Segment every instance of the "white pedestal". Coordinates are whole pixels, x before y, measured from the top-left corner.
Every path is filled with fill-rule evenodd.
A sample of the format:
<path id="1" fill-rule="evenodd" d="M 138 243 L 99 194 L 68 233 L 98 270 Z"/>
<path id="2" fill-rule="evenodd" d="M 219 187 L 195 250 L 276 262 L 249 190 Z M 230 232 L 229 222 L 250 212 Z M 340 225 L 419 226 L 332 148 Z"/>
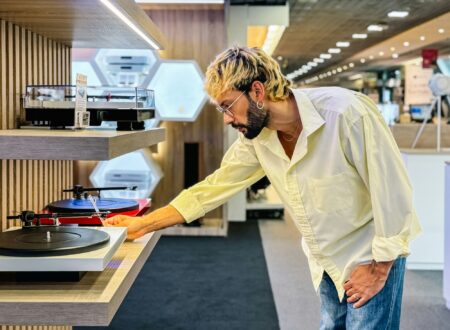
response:
<path id="1" fill-rule="evenodd" d="M 402 150 L 402 154 L 411 180 L 414 192 L 414 204 L 421 224 L 423 228 L 423 233 L 411 243 L 411 254 L 407 259 L 407 269 L 416 269 L 442 270 L 444 262 L 444 208 L 445 162 L 450 160 L 450 152 L 438 152 L 431 150 L 419 150 Z"/>
<path id="2" fill-rule="evenodd" d="M 71 272 L 88 271 L 103 271 L 111 260 L 114 254 L 126 238 L 127 230 L 125 227 L 92 227 L 91 230 L 101 230 L 107 232 L 110 236 L 110 241 L 106 244 L 97 249 L 91 251 L 72 254 L 53 256 L 34 256 L 30 257 L 18 256 L 8 256 L 0 255 L 0 272 L 38 272 L 43 271 L 50 272 L 67 271 Z"/>
<path id="3" fill-rule="evenodd" d="M 447 308 L 450 309 L 450 162 L 447 162 L 445 169 L 445 207 L 444 244 L 445 248 L 444 253 L 444 265 L 443 280 L 444 296 L 446 303 Z"/>

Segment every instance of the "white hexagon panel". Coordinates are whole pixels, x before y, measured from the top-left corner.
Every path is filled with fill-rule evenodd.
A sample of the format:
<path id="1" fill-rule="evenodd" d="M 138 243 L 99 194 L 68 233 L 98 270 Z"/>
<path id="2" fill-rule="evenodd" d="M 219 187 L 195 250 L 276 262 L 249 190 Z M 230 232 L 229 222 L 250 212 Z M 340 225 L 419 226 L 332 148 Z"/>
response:
<path id="1" fill-rule="evenodd" d="M 147 86 L 149 82 L 150 78 L 149 74 L 158 61 L 159 59 L 157 52 L 145 49 L 100 49 L 95 57 L 94 63 L 103 74 L 107 81 L 107 85 L 115 86 L 136 87 Z"/>
<path id="2" fill-rule="evenodd" d="M 190 122 L 195 121 L 202 109 L 207 99 L 207 96 L 203 88 L 204 75 L 196 62 L 192 61 L 164 60 L 159 63 L 154 72 L 150 82 L 147 88 L 155 90 L 155 97 L 156 109 L 161 119 L 165 121 L 186 121 Z"/>
<path id="3" fill-rule="evenodd" d="M 149 198 L 152 193 L 163 176 L 162 170 L 152 157 L 150 150 L 146 148 L 120 156 L 110 160 L 99 162 L 93 171 L 90 176 L 90 181 L 94 187 L 113 187 L 124 186 L 128 187 L 137 186 L 137 190 L 124 190 L 102 191 L 102 197 L 115 198 L 126 198 L 130 199 Z"/>
<path id="4" fill-rule="evenodd" d="M 96 71 L 89 61 L 73 61 L 72 64 L 72 74 L 71 81 L 74 86 L 76 83 L 76 76 L 78 73 L 83 74 L 87 76 L 87 82 L 89 86 L 99 86 L 103 85 L 99 72 Z"/>

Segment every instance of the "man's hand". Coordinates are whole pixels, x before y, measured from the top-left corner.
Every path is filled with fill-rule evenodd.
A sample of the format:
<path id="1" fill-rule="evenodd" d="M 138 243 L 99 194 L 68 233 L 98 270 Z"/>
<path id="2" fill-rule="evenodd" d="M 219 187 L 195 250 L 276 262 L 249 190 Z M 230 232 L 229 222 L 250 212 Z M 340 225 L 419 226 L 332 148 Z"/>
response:
<path id="1" fill-rule="evenodd" d="M 172 226 L 177 224 L 181 224 L 185 222 L 183 217 L 172 205 L 168 205 L 150 213 L 150 214 L 140 217 L 133 217 L 125 215 L 119 215 L 109 218 L 104 221 L 104 226 L 115 226 L 126 227 L 128 228 L 127 239 L 132 240 L 136 239 L 148 233 Z"/>
<path id="2" fill-rule="evenodd" d="M 142 236 L 147 233 L 146 227 L 147 227 L 146 223 L 142 217 L 135 217 L 124 215 L 118 215 L 113 217 L 112 217 L 105 220 L 105 226 L 112 226 L 127 227 L 127 240 L 133 240 L 138 238 Z"/>
<path id="3" fill-rule="evenodd" d="M 378 262 L 372 261 L 372 264 L 365 264 L 357 266 L 351 273 L 348 281 L 345 281 L 344 288 L 348 297 L 347 302 L 354 303 L 353 307 L 358 308 L 362 306 L 366 303 L 379 292 L 382 290 L 388 277 L 390 269 L 394 261 L 384 262 Z"/>

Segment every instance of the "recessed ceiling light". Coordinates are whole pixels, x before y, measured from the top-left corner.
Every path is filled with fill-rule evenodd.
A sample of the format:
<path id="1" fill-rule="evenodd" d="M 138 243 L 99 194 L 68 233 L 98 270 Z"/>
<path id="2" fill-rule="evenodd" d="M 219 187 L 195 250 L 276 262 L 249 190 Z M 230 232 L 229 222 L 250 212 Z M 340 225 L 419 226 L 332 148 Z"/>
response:
<path id="1" fill-rule="evenodd" d="M 283 60 L 283 57 L 282 56 L 278 56 L 277 59 L 279 61 Z"/>
<path id="2" fill-rule="evenodd" d="M 329 70 L 327 73 L 328 76 L 331 76 L 332 74 L 331 70 L 330 72 Z"/>
<path id="3" fill-rule="evenodd" d="M 341 49 L 339 48 L 332 48 L 328 49 L 328 52 L 334 54 L 340 53 L 341 51 Z"/>
<path id="4" fill-rule="evenodd" d="M 314 62 L 311 61 L 309 62 L 308 63 L 309 66 L 316 67 L 318 64 Z"/>
<path id="5" fill-rule="evenodd" d="M 409 15 L 409 12 L 407 11 L 392 11 L 388 13 L 388 17 L 403 18 Z"/>
<path id="6" fill-rule="evenodd" d="M 323 63 L 324 61 L 324 59 L 320 58 L 314 58 L 313 61 L 317 63 Z"/>
<path id="7" fill-rule="evenodd" d="M 354 63 L 349 63 L 349 67 L 352 68 L 354 67 Z"/>
<path id="8" fill-rule="evenodd" d="M 338 41 L 336 44 L 337 47 L 348 47 L 350 46 L 350 42 L 346 41 Z"/>
<path id="9" fill-rule="evenodd" d="M 380 32 L 384 30 L 384 26 L 377 24 L 372 24 L 367 27 L 367 30 L 371 32 Z"/>
<path id="10" fill-rule="evenodd" d="M 342 68 L 340 67 L 338 67 L 337 70 L 337 72 L 340 72 L 338 73 L 342 72 Z"/>
<path id="11" fill-rule="evenodd" d="M 380 56 L 384 56 L 384 52 L 382 51 L 380 51 L 379 54 Z"/>
<path id="12" fill-rule="evenodd" d="M 400 56 L 396 53 L 394 53 L 393 55 L 392 53 L 392 58 L 396 59 Z"/>
<path id="13" fill-rule="evenodd" d="M 371 54 L 369 57 L 370 60 L 373 60 L 374 58 L 373 54 L 372 56 Z"/>
<path id="14" fill-rule="evenodd" d="M 361 64 L 362 63 L 365 63 L 366 62 L 365 58 L 364 58 L 360 59 Z"/>
<path id="15" fill-rule="evenodd" d="M 325 59 L 329 59 L 333 56 L 330 54 L 326 54 L 322 53 L 324 54 L 320 54 L 320 58 Z"/>
<path id="16" fill-rule="evenodd" d="M 439 31 L 438 32 L 441 34 L 442 34 L 446 31 L 442 28 L 441 28 L 437 30 Z"/>
<path id="17" fill-rule="evenodd" d="M 343 67 L 343 70 L 347 70 L 348 68 L 347 64 L 346 66 L 345 64 Z"/>
<path id="18" fill-rule="evenodd" d="M 336 74 L 336 70 L 334 68 L 332 71 L 332 74 Z"/>
<path id="19" fill-rule="evenodd" d="M 402 44 L 406 47 L 410 46 L 410 43 L 407 41 L 406 41 Z"/>
<path id="20" fill-rule="evenodd" d="M 353 34 L 352 37 L 354 39 L 365 39 L 367 38 L 367 34 Z"/>
<path id="21" fill-rule="evenodd" d="M 425 36 L 420 36 L 420 40 L 423 41 L 426 39 Z"/>
<path id="22" fill-rule="evenodd" d="M 390 47 L 391 52 L 392 51 L 395 51 L 395 47 Z"/>

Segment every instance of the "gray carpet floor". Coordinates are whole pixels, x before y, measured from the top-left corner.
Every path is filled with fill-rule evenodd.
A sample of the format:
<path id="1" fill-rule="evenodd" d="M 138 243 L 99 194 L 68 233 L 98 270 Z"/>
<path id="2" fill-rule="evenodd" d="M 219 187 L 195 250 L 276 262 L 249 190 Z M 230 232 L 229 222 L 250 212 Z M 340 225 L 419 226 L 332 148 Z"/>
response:
<path id="1" fill-rule="evenodd" d="M 110 329 L 142 329 L 151 330 L 158 329 L 231 330 L 235 329 L 256 330 L 264 329 L 271 330 L 279 329 L 278 320 L 270 284 L 257 222 L 247 222 L 230 225 L 228 238 L 176 237 L 162 237 L 144 266 L 109 327 L 76 327 L 77 330 Z"/>

